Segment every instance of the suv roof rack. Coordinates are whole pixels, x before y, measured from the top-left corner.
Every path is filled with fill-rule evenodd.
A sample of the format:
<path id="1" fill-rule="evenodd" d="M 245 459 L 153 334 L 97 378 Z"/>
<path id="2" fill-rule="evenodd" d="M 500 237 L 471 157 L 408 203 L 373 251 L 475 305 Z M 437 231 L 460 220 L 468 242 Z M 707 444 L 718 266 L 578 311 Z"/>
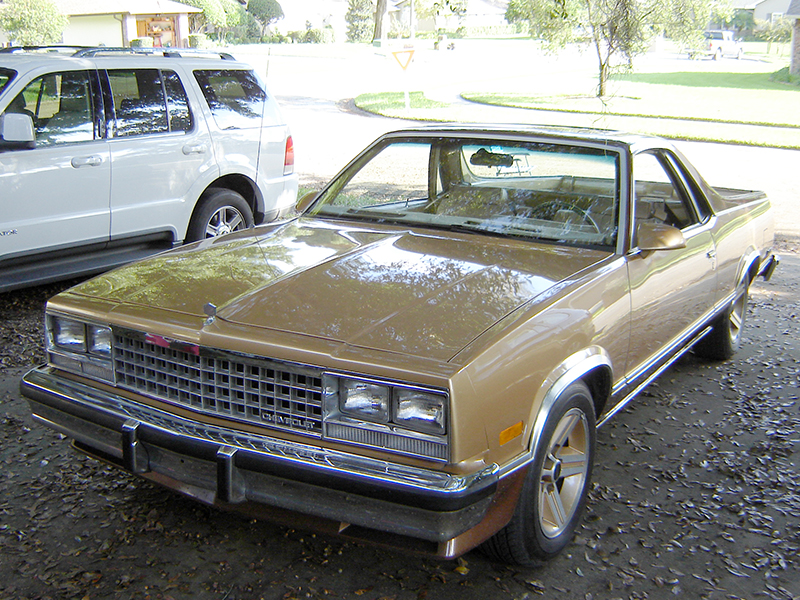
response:
<path id="1" fill-rule="evenodd" d="M 44 52 L 59 53 L 71 55 L 82 50 L 88 49 L 90 47 L 75 45 L 25 45 L 19 46 L 0 47 L 0 53 L 5 53 L 7 54 L 21 52 Z"/>
<path id="2" fill-rule="evenodd" d="M 229 53 L 198 49 L 168 48 L 127 47 L 91 47 L 87 48 L 81 48 L 75 52 L 74 56 L 79 57 L 90 57 L 107 54 L 113 55 L 118 54 L 130 54 L 139 55 L 144 54 L 178 58 L 185 56 L 202 57 L 202 56 L 220 58 L 224 60 L 235 60 L 233 56 Z"/>
<path id="3" fill-rule="evenodd" d="M 170 48 L 124 47 L 117 47 L 66 45 L 31 45 L 29 46 L 16 46 L 0 48 L 0 53 L 35 52 L 47 52 L 63 54 L 75 57 L 92 57 L 106 55 L 152 55 L 173 58 L 190 57 L 212 57 L 224 60 L 236 60 L 230 53 L 198 49 Z"/>

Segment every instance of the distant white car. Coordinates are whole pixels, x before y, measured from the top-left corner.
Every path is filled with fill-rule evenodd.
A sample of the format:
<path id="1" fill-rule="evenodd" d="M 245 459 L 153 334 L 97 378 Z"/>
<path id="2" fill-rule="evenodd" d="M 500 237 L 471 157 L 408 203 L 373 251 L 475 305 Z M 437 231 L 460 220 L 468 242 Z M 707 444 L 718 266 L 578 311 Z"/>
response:
<path id="1" fill-rule="evenodd" d="M 0 55 L 0 291 L 97 272 L 182 243 L 215 236 L 276 218 L 290 210 L 296 202 L 298 180 L 294 170 L 294 150 L 290 132 L 273 97 L 251 68 L 227 55 L 201 56 L 169 51 L 156 55 L 100 49 L 60 49 L 5 48 Z"/>
<path id="2" fill-rule="evenodd" d="M 745 54 L 741 43 L 735 36 L 735 32 L 724 30 L 709 30 L 704 32 L 704 43 L 698 48 L 691 48 L 687 50 L 689 58 L 693 59 L 698 57 L 705 56 L 718 60 L 725 56 L 740 59 Z"/>

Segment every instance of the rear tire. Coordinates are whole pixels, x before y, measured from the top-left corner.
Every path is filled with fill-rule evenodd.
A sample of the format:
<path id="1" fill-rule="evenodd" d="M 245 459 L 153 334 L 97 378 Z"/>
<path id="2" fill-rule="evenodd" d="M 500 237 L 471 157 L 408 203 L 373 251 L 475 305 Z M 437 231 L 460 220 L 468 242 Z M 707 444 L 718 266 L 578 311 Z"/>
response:
<path id="1" fill-rule="evenodd" d="M 733 300 L 726 310 L 712 323 L 712 330 L 695 345 L 694 352 L 701 357 L 713 360 L 726 360 L 731 358 L 739 348 L 746 315 L 749 296 L 749 279 L 744 279 L 737 287 Z"/>
<path id="2" fill-rule="evenodd" d="M 483 544 L 483 549 L 494 559 L 508 563 L 524 565 L 536 564 L 551 559 L 561 552 L 571 541 L 584 513 L 595 452 L 596 433 L 595 412 L 590 391 L 583 382 L 574 382 L 559 396 L 548 416 L 535 452 L 534 459 L 529 468 L 514 515 L 508 525 Z"/>
<path id="3" fill-rule="evenodd" d="M 231 190 L 220 188 L 210 188 L 203 195 L 198 203 L 187 230 L 186 243 L 215 237 L 251 227 L 254 222 L 253 214 L 251 208 L 241 195 Z"/>

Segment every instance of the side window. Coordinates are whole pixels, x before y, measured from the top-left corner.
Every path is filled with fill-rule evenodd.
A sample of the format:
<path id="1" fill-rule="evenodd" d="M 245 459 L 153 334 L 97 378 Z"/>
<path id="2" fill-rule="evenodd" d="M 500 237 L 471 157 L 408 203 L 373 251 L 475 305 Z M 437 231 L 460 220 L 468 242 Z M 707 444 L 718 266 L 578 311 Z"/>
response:
<path id="1" fill-rule="evenodd" d="M 217 126 L 221 129 L 240 129 L 257 127 L 261 126 L 267 96 L 265 92 L 252 72 L 239 70 L 195 70 L 195 77 L 213 114 Z"/>
<path id="2" fill-rule="evenodd" d="M 180 131 L 190 131 L 193 126 L 193 120 L 185 90 L 179 77 L 174 71 L 162 71 L 167 99 L 167 106 L 169 118 L 169 128 L 171 132 Z"/>
<path id="3" fill-rule="evenodd" d="M 670 167 L 667 160 L 655 153 L 645 152 L 635 156 L 633 164 L 634 182 L 634 217 L 637 224 L 643 221 L 657 221 L 681 229 L 685 229 L 699 222 L 696 212 L 685 190 Z"/>
<path id="4" fill-rule="evenodd" d="M 138 70 L 108 70 L 108 77 L 114 101 L 116 120 L 115 137 L 123 137 L 168 132 L 169 126 L 164 89 L 162 85 L 160 72 L 156 69 L 140 69 Z"/>
<path id="5" fill-rule="evenodd" d="M 6 112 L 15 112 L 29 115 L 33 118 L 36 129 L 36 147 L 43 147 L 67 143 L 78 143 L 92 141 L 96 138 L 93 121 L 92 90 L 89 73 L 85 71 L 71 71 L 44 75 L 32 81 L 9 105 Z"/>
<path id="6" fill-rule="evenodd" d="M 5 69 L 0 67 L 0 92 L 15 78 L 16 72 L 9 69 Z"/>

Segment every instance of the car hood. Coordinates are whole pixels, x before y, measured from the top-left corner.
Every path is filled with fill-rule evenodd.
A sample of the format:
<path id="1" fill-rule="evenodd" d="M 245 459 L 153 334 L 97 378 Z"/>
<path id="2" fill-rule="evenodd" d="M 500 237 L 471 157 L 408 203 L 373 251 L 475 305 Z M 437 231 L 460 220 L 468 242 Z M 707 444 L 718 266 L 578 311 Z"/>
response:
<path id="1" fill-rule="evenodd" d="M 553 289 L 555 285 L 608 255 L 604 252 L 470 234 L 412 230 L 381 225 L 370 227 L 315 220 L 300 219 L 211 240 L 161 255 L 118 270 L 81 285 L 70 292 L 116 303 L 141 306 L 199 316 L 213 304 L 217 319 L 243 325 L 318 337 L 357 346 L 446 360 L 512 311 Z"/>

